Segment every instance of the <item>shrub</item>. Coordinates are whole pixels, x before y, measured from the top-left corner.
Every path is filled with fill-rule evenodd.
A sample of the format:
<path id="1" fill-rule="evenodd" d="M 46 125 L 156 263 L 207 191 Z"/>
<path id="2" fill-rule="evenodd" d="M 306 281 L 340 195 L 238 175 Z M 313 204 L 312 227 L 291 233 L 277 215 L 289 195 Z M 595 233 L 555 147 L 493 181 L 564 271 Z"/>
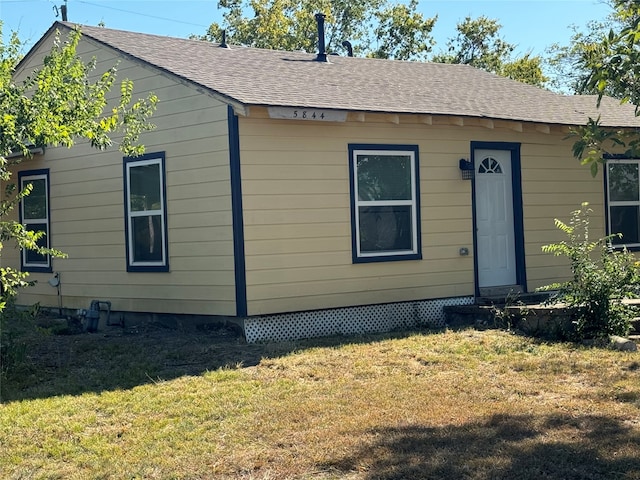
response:
<path id="1" fill-rule="evenodd" d="M 40 312 L 39 303 L 27 310 L 20 310 L 10 301 L 0 313 L 0 387 L 2 381 L 28 373 L 30 369 L 29 347 L 33 338 L 46 333 L 38 327 L 36 321 Z"/>
<path id="2" fill-rule="evenodd" d="M 571 212 L 571 218 L 568 225 L 555 218 L 555 226 L 567 235 L 567 240 L 543 246 L 542 251 L 558 256 L 564 256 L 569 259 L 572 275 L 571 279 L 562 283 L 555 283 L 541 288 L 540 290 L 558 290 L 549 300 L 562 302 L 576 310 L 575 330 L 572 334 L 575 340 L 603 337 L 610 335 L 627 335 L 630 329 L 634 308 L 623 303 L 623 298 L 637 297 L 638 275 L 638 266 L 633 255 L 625 249 L 614 249 L 611 245 L 612 238 L 622 236 L 618 234 L 606 236 L 592 242 L 589 236 L 589 217 L 592 210 L 588 207 L 588 203 L 582 203 L 581 208 Z"/>

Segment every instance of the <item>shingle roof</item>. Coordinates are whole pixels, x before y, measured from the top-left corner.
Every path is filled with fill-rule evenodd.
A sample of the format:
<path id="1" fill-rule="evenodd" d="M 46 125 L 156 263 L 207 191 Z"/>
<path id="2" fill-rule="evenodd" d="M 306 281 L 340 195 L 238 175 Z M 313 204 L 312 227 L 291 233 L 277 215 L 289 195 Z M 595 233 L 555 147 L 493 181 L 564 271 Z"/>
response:
<path id="1" fill-rule="evenodd" d="M 241 47 L 221 48 L 215 43 L 86 26 L 80 26 L 83 35 L 134 58 L 201 86 L 217 94 L 245 105 L 310 107 L 364 112 L 403 113 L 463 116 L 553 124 L 576 125 L 585 123 L 588 117 L 601 116 L 602 125 L 619 127 L 640 126 L 633 105 L 620 105 L 617 100 L 605 98 L 598 111 L 594 96 L 565 96 L 498 76 L 464 65 L 457 65 L 332 56 L 329 63 L 317 62 L 313 54 Z M 72 28 L 74 24 L 57 22 L 51 28 Z"/>

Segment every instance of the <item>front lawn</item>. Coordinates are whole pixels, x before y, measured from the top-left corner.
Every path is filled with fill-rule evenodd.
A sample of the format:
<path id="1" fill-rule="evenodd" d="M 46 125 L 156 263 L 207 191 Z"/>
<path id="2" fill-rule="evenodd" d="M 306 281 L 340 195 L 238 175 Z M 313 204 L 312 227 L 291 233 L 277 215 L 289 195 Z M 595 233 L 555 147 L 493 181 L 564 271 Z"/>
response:
<path id="1" fill-rule="evenodd" d="M 42 336 L 26 358 L 21 375 L 2 385 L 4 403 L 0 406 L 0 478 L 141 479 L 528 479 L 640 479 L 640 354 L 557 343 L 551 344 L 494 330 L 422 331 L 249 346 L 227 331 L 181 333 L 158 330 L 125 334 L 86 334 L 67 336 Z"/>

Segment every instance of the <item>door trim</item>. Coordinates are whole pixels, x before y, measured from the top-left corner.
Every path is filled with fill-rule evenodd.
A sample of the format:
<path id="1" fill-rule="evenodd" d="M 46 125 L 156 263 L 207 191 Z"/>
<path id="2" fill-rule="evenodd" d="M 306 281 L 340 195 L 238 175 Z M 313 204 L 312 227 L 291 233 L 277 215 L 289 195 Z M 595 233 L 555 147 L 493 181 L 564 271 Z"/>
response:
<path id="1" fill-rule="evenodd" d="M 521 144 L 510 142 L 492 142 L 472 141 L 470 145 L 471 153 L 471 163 L 475 166 L 475 150 L 496 150 L 509 151 L 511 160 L 511 172 L 515 250 L 516 281 L 522 292 L 527 292 L 524 233 L 521 169 Z M 476 192 L 475 174 L 472 183 L 472 216 L 474 259 L 474 274 L 475 296 L 480 297 L 480 291 L 478 273 L 477 244 Z"/>

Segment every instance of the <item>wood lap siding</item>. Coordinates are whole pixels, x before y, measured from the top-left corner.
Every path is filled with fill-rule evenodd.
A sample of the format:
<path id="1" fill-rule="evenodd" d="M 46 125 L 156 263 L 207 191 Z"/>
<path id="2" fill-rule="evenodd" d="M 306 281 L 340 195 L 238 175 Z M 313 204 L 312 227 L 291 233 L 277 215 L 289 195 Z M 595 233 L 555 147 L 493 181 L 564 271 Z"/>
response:
<path id="1" fill-rule="evenodd" d="M 213 98 L 146 67 L 124 60 L 89 42 L 82 40 L 79 51 L 84 58 L 97 57 L 99 73 L 119 61 L 117 86 L 113 90 L 118 93 L 120 80 L 127 78 L 134 82 L 134 99 L 145 97 L 152 91 L 160 98 L 157 111 L 151 120 L 158 128 L 140 137 L 148 153 L 165 152 L 168 237 L 169 273 L 126 273 L 122 154 L 113 148 L 106 152 L 99 152 L 81 144 L 73 148 L 48 148 L 44 159 L 33 163 L 29 168 L 40 168 L 44 165 L 51 169 L 51 210 L 53 246 L 67 253 L 70 258 L 53 260 L 54 271 L 61 271 L 63 307 L 87 309 L 90 299 L 111 300 L 113 309 L 145 312 L 235 315 L 235 296 L 227 120 L 227 106 Z M 31 275 L 40 281 L 36 287 L 24 291 L 19 300 L 27 304 L 39 301 L 44 305 L 56 306 L 55 290 L 47 284 L 48 275 Z"/>
<path id="2" fill-rule="evenodd" d="M 470 157 L 470 142 L 511 142 L 521 144 L 522 189 L 528 290 L 568 275 L 564 260 L 541 253 L 541 245 L 564 239 L 553 223 L 554 217 L 567 218 L 582 201 L 591 202 L 593 237 L 604 233 L 602 174 L 595 178 L 571 156 L 571 142 L 560 128 L 551 127 L 552 134 L 538 133 L 533 125 L 524 124 L 523 133 L 508 129 L 509 122 L 496 121 L 494 130 L 474 125 L 475 119 L 464 119 L 464 126 L 450 125 L 448 117 L 433 116 L 433 126 L 421 123 L 421 116 L 401 115 L 397 118 L 379 114 L 349 115 L 345 123 L 269 120 L 265 108 L 249 107 L 249 117 L 239 116 L 240 150 L 248 315 L 254 315 L 423 299 L 474 295 L 472 200 L 471 182 L 460 178 L 458 159 Z M 146 66 L 119 57 L 94 41 L 82 41 L 80 51 L 85 58 L 98 57 L 98 73 L 120 61 L 117 79 L 129 78 L 135 82 L 134 99 L 154 92 L 161 100 L 152 121 L 158 127 L 141 138 L 149 153 L 165 152 L 170 273 L 126 273 L 122 156 L 115 148 L 102 153 L 81 144 L 74 148 L 47 148 L 46 154 L 21 165 L 20 169 L 50 168 L 51 245 L 69 254 L 69 259 L 53 259 L 53 270 L 61 272 L 63 307 L 87 309 L 90 299 L 112 300 L 113 309 L 146 312 L 234 315 L 236 311 L 227 106 L 206 94 Z M 348 144 L 419 145 L 422 260 L 352 264 Z M 20 294 L 20 303 L 57 307 L 56 290 L 47 284 L 50 274 L 31 274 L 38 284 Z M 6 247 L 0 257 L 3 265 L 19 266 L 18 250 Z M 31 73 L 43 56 L 36 53 L 23 68 L 23 74 Z M 469 256 L 459 256 L 460 247 L 469 248 Z"/>
<path id="3" fill-rule="evenodd" d="M 473 261 L 459 257 L 457 247 L 445 244 L 471 246 L 470 183 L 458 180 L 457 158 L 468 152 L 468 142 L 453 137 L 448 129 L 438 127 L 429 129 L 419 125 L 390 125 L 386 123 L 359 123 L 329 124 L 240 118 L 241 154 L 244 198 L 248 309 L 250 314 L 301 310 L 473 294 Z M 422 209 L 423 260 L 352 265 L 348 143 L 383 144 L 419 144 Z M 460 148 L 459 153 L 435 154 L 430 149 L 438 137 Z M 455 232 L 456 239 L 447 238 L 443 245 L 437 226 L 443 219 L 447 223 L 449 232 Z"/>
<path id="4" fill-rule="evenodd" d="M 604 235 L 604 200 L 602 171 L 593 179 L 587 167 L 581 166 L 571 153 L 572 140 L 564 140 L 564 136 L 547 136 L 549 144 L 523 144 L 522 150 L 525 241 L 528 285 L 530 290 L 545 285 L 566 279 L 569 273 L 568 264 L 565 258 L 552 256 L 541 251 L 542 245 L 564 240 L 567 237 L 554 226 L 554 217 L 566 222 L 570 219 L 570 212 L 579 208 L 582 202 L 588 202 L 594 211 L 591 217 L 591 235 L 594 240 Z"/>
<path id="5" fill-rule="evenodd" d="M 240 118 L 248 309 L 250 315 L 474 294 L 471 183 L 460 179 L 458 159 L 469 158 L 470 141 L 521 142 L 526 264 L 530 289 L 566 275 L 568 270 L 561 260 L 542 253 L 540 246 L 560 238 L 553 224 L 553 216 L 566 215 L 583 201 L 590 201 L 595 209 L 594 228 L 602 228 L 602 178 L 594 179 L 571 155 L 571 145 L 563 133 L 541 134 L 530 128 L 521 133 L 508 130 L 420 124 L 409 116 L 402 116 L 399 126 L 385 122 L 384 117 L 367 115 L 367 123 L 351 122 L 336 124 L 267 120 L 262 112 L 253 110 L 251 118 Z M 385 144 L 419 144 L 423 260 L 352 265 L 349 195 L 348 143 Z M 459 256 L 459 247 L 469 247 L 471 256 Z"/>

